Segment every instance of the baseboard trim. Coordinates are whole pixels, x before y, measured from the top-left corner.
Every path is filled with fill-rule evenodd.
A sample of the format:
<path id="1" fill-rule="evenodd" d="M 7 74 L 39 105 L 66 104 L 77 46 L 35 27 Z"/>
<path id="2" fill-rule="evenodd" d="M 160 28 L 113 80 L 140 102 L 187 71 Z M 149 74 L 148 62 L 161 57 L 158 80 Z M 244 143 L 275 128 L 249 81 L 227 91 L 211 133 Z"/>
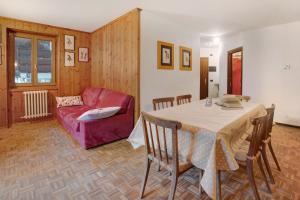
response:
<path id="1" fill-rule="evenodd" d="M 283 123 L 275 122 L 276 125 L 280 125 L 285 126 L 296 128 L 300 128 L 300 126 L 292 125 Z"/>

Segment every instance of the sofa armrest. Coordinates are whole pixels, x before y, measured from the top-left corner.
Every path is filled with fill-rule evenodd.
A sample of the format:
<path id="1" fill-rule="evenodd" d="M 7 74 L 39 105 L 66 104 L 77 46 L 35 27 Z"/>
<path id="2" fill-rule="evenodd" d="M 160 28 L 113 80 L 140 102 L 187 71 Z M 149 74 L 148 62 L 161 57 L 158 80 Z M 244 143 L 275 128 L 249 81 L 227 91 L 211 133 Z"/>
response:
<path id="1" fill-rule="evenodd" d="M 135 102 L 134 97 L 131 96 L 131 97 L 128 104 L 127 109 L 126 115 L 127 114 L 128 114 L 133 116 L 133 120 L 134 122 L 134 117 L 135 106 Z"/>

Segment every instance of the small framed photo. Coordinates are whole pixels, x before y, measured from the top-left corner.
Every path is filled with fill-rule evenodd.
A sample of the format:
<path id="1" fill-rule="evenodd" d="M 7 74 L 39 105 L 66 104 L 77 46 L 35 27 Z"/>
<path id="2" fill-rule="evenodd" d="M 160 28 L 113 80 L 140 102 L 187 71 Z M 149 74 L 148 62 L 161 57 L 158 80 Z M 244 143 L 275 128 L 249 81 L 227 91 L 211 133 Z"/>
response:
<path id="1" fill-rule="evenodd" d="M 75 56 L 74 52 L 65 52 L 65 66 L 67 67 L 71 67 L 75 66 Z"/>
<path id="2" fill-rule="evenodd" d="M 74 52 L 75 48 L 75 37 L 70 35 L 65 35 L 64 41 L 65 43 L 65 50 L 73 50 Z"/>
<path id="3" fill-rule="evenodd" d="M 180 46 L 180 70 L 187 71 L 192 71 L 192 49 L 190 48 Z"/>
<path id="4" fill-rule="evenodd" d="M 89 61 L 88 48 L 79 48 L 79 62 L 88 62 Z"/>
<path id="5" fill-rule="evenodd" d="M 157 41 L 157 68 L 160 69 L 164 69 L 173 70 L 174 68 L 174 44 L 160 41 Z"/>

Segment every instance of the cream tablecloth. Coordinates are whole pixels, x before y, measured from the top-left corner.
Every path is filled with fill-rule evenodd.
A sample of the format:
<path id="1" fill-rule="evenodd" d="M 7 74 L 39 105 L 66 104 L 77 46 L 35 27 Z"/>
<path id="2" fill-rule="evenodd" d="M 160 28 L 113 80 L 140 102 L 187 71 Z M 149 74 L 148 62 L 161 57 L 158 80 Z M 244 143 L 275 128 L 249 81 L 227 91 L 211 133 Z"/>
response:
<path id="1" fill-rule="evenodd" d="M 204 170 L 204 174 L 201 181 L 202 187 L 211 198 L 215 199 L 216 195 L 216 170 L 237 170 L 239 167 L 234 157 L 234 153 L 240 146 L 250 132 L 251 128 L 251 118 L 261 115 L 266 113 L 264 106 L 260 104 L 249 102 L 243 102 L 243 109 L 226 109 L 214 104 L 210 107 L 205 106 L 205 100 L 200 101 L 195 101 L 190 103 L 161 110 L 148 112 L 150 114 L 165 119 L 178 121 L 182 123 L 182 129 L 178 132 L 179 142 L 179 148 L 180 156 L 186 159 L 190 159 L 194 166 Z M 135 149 L 144 145 L 144 140 L 141 119 L 139 119 L 128 140 Z M 171 140 L 169 139 L 170 135 L 167 137 L 168 147 L 171 147 Z"/>

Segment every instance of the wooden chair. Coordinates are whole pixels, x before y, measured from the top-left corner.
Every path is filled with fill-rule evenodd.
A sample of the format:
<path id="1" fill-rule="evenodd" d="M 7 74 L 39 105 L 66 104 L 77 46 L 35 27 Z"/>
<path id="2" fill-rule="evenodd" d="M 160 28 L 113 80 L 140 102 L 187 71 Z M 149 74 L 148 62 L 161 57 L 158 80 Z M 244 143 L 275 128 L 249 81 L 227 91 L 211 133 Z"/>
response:
<path id="1" fill-rule="evenodd" d="M 167 108 L 169 107 L 173 107 L 174 103 L 174 99 L 176 98 L 173 97 L 167 97 L 163 98 L 159 98 L 153 99 L 153 109 L 156 110 Z"/>
<path id="2" fill-rule="evenodd" d="M 262 163 L 261 152 L 260 150 L 263 145 L 263 141 L 266 136 L 265 137 L 266 131 L 266 121 L 268 117 L 268 115 L 264 115 L 266 116 L 259 117 L 252 120 L 253 127 L 252 136 L 249 147 L 247 153 L 247 150 L 237 152 L 235 157 L 238 162 L 241 166 L 245 166 L 247 171 L 248 179 L 253 190 L 254 194 L 256 200 L 260 200 L 260 198 L 255 181 L 254 174 L 254 162 L 257 161 L 260 170 L 262 174 L 267 187 L 271 194 L 271 189 L 267 180 L 266 174 L 265 174 Z M 217 199 L 221 199 L 221 188 L 220 175 L 220 171 L 218 171 L 217 174 L 217 187 L 218 192 L 217 195 Z"/>
<path id="3" fill-rule="evenodd" d="M 267 137 L 265 141 L 263 142 L 266 144 L 268 144 L 268 146 L 274 160 L 279 171 L 281 171 L 281 169 L 279 165 L 279 163 L 274 152 L 271 141 L 271 135 L 273 126 L 274 114 L 275 110 L 275 106 L 273 103 L 271 107 L 266 109 L 268 113 L 270 116 L 269 121 L 268 119 L 267 132 Z"/>
<path id="4" fill-rule="evenodd" d="M 177 103 L 177 105 L 185 104 L 186 103 L 190 103 L 191 101 L 192 95 L 188 94 L 189 95 L 184 95 L 178 96 L 176 97 Z"/>
<path id="5" fill-rule="evenodd" d="M 269 116 L 269 117 L 266 123 L 266 136 L 263 141 L 263 146 L 262 144 L 261 151 L 262 155 L 267 171 L 272 184 L 276 183 L 275 182 L 274 177 L 273 177 L 269 162 L 268 160 L 266 150 L 268 146 L 274 161 L 278 170 L 281 171 L 281 169 L 279 165 L 279 163 L 274 152 L 271 141 L 271 134 L 273 125 L 274 113 L 275 109 L 275 105 L 273 103 L 271 107 L 266 109 Z M 251 136 L 246 139 L 250 141 L 252 136 Z"/>
<path id="6" fill-rule="evenodd" d="M 160 119 L 150 115 L 143 112 L 141 114 L 144 133 L 145 144 L 146 154 L 146 165 L 145 176 L 142 185 L 140 196 L 141 200 L 143 198 L 151 164 L 152 162 L 156 163 L 160 165 L 170 172 L 172 177 L 170 193 L 169 194 L 168 200 L 173 200 L 175 195 L 178 178 L 180 175 L 192 167 L 192 164 L 189 162 L 183 162 L 179 159 L 178 148 L 178 138 L 177 131 L 183 126 L 179 122 Z M 171 130 L 172 151 L 167 147 L 166 134 L 167 129 Z M 172 152 L 172 156 L 169 155 L 168 152 Z M 159 132 L 158 130 L 164 130 Z M 162 129 L 158 128 L 161 127 Z"/>

